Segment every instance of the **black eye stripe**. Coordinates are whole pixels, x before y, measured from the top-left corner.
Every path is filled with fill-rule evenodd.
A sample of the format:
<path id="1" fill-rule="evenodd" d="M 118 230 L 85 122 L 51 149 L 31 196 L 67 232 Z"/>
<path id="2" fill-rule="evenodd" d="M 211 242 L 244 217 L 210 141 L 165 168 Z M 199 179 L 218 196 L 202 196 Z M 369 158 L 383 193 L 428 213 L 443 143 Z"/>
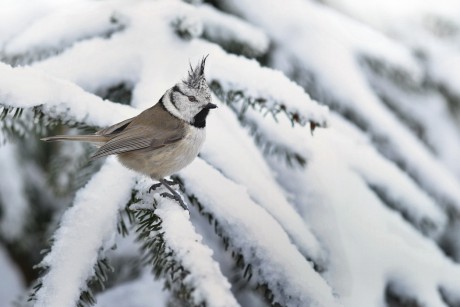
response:
<path id="1" fill-rule="evenodd" d="M 169 95 L 169 99 L 172 105 L 177 109 L 178 109 L 175 102 L 173 95 L 173 94 L 172 90 Z"/>
<path id="2" fill-rule="evenodd" d="M 197 100 L 195 96 L 189 96 L 182 92 L 176 84 L 172 89 L 172 91 L 170 95 L 171 101 L 172 99 L 172 92 L 177 92 L 184 96 L 186 96 L 189 100 L 189 101 L 193 102 L 197 102 Z M 174 102 L 173 103 L 174 105 Z"/>
<path id="3" fill-rule="evenodd" d="M 172 90 L 175 92 L 177 92 L 184 96 L 188 96 L 182 92 L 177 85 L 175 85 Z"/>

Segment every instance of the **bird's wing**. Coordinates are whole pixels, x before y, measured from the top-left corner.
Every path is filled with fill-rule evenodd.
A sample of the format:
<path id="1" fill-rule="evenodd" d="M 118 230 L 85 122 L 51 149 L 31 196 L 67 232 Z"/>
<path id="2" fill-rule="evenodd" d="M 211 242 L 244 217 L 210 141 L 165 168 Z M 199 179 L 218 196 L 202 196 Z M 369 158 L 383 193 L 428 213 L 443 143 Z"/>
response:
<path id="1" fill-rule="evenodd" d="M 90 157 L 94 159 L 109 155 L 116 154 L 138 150 L 154 150 L 176 142 L 184 138 L 186 134 L 186 126 L 184 122 L 172 116 L 167 112 L 158 108 L 152 108 L 145 111 L 135 118 L 123 124 L 113 125 L 114 129 L 107 128 L 109 132 L 108 136 L 113 136 Z"/>
<path id="2" fill-rule="evenodd" d="M 176 142 L 182 139 L 185 135 L 185 131 L 173 131 L 169 132 L 161 131 L 153 131 L 150 129 L 143 127 L 139 127 L 135 128 L 129 129 L 115 136 L 98 149 L 91 157 L 91 159 L 96 159 L 105 156 L 138 150 L 154 150 Z"/>
<path id="3" fill-rule="evenodd" d="M 133 117 L 123 121 L 106 128 L 98 131 L 94 134 L 99 135 L 103 135 L 105 136 L 121 132 L 122 131 L 136 118 L 134 117 Z"/>

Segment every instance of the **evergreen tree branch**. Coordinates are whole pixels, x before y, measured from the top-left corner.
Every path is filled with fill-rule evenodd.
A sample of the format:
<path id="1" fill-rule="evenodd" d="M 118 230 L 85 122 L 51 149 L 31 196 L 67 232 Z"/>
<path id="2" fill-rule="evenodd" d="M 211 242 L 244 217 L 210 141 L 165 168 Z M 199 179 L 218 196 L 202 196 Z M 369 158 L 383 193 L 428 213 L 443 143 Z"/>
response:
<path id="1" fill-rule="evenodd" d="M 270 113 L 275 117 L 279 114 L 283 114 L 287 116 L 293 125 L 296 124 L 305 125 L 309 123 L 314 127 L 326 127 L 328 120 L 328 108 L 319 104 L 311 99 L 307 93 L 297 84 L 291 81 L 282 74 L 274 70 L 262 67 L 256 62 L 244 58 L 226 54 L 219 50 L 220 56 L 213 56 L 217 59 L 213 61 L 213 70 L 210 75 L 210 86 L 218 98 L 224 102 L 230 104 L 245 100 L 244 108 L 252 107 Z M 257 81 L 264 79 L 263 84 Z M 237 71 L 233 67 L 238 67 Z"/>
<path id="2" fill-rule="evenodd" d="M 0 62 L 0 103 L 3 122 L 8 118 L 19 119 L 28 110 L 32 110 L 26 119 L 33 119 L 29 124 L 31 128 L 38 123 L 42 123 L 38 129 L 43 126 L 54 126 L 59 123 L 75 127 L 105 127 L 140 113 L 132 107 L 113 103 L 85 91 L 81 88 L 72 83 L 52 77 L 42 72 L 29 67 L 20 67 L 14 68 Z"/>
<path id="3" fill-rule="evenodd" d="M 191 199 L 197 199 L 201 204 L 200 211 L 204 211 L 213 217 L 217 234 L 221 236 L 226 247 L 232 246 L 240 256 L 236 256 L 245 268 L 246 276 L 251 276 L 256 284 L 265 285 L 269 290 L 267 294 L 273 303 L 287 306 L 294 305 L 315 306 L 315 304 L 327 306 L 338 306 L 329 287 L 313 269 L 311 265 L 292 244 L 285 232 L 275 220 L 249 198 L 243 188 L 230 181 L 202 160 L 198 158 L 192 165 L 180 172 L 179 176 L 183 181 L 185 192 Z M 284 261 L 287 256 L 291 260 L 288 266 Z M 216 186 L 225 187 L 220 189 L 212 188 Z M 296 274 L 290 271 L 295 268 Z M 315 289 L 309 288 L 314 285 Z M 291 278 L 295 275 L 296 279 Z"/>
<path id="4" fill-rule="evenodd" d="M 253 137 L 255 142 L 266 157 L 276 157 L 286 162 L 289 167 L 305 167 L 308 159 L 308 149 L 304 145 L 305 142 L 301 142 L 301 135 L 305 139 L 312 130 L 296 125 L 287 125 L 285 118 L 278 119 L 275 117 L 267 117 L 267 112 L 264 113 L 257 109 L 245 106 L 247 100 L 242 100 L 229 105 L 231 110 L 235 113 L 242 126 L 247 128 Z"/>
<path id="5" fill-rule="evenodd" d="M 13 40 L 9 42 L 8 47 L 3 49 L 0 53 L 0 61 L 7 63 L 13 66 L 22 66 L 31 64 L 35 62 L 42 61 L 48 58 L 57 56 L 70 48 L 79 42 L 99 37 L 105 39 L 110 39 L 114 34 L 125 30 L 127 21 L 124 18 L 115 12 L 99 7 L 93 7 L 91 19 L 98 23 L 95 24 L 69 19 L 67 15 L 68 11 L 63 9 L 53 14 L 41 22 L 34 23 L 25 31 L 16 36 Z M 64 29 L 55 25 L 62 22 L 62 18 L 66 18 L 68 22 L 77 22 L 73 24 L 69 24 Z M 41 41 L 45 33 L 47 37 L 53 36 L 54 40 L 45 39 L 45 42 Z M 87 14 L 86 11 L 80 13 L 78 8 L 74 10 L 73 14 Z M 44 33 L 43 28 L 47 28 Z M 104 3 L 99 6 L 104 6 Z"/>
<path id="6" fill-rule="evenodd" d="M 101 250 L 111 237 L 116 228 L 117 213 L 127 201 L 131 191 L 133 174 L 110 158 L 104 166 L 76 196 L 73 207 L 67 210 L 62 219 L 61 225 L 54 235 L 54 242 L 50 251 L 42 261 L 41 266 L 48 269 L 41 281 L 42 285 L 36 292 L 36 306 L 68 306 L 78 303 L 80 295 L 83 299 L 81 304 L 92 303 L 92 294 L 86 283 L 94 276 L 96 281 L 102 284 L 106 279 L 106 271 L 110 268 L 103 259 L 98 264 L 97 260 Z M 62 283 L 66 283 L 66 287 L 61 287 Z M 110 198 L 106 193 L 110 191 Z M 82 296 L 81 291 L 86 292 Z"/>
<path id="7" fill-rule="evenodd" d="M 191 306 L 238 306 L 238 304 L 230 291 L 230 285 L 220 271 L 217 263 L 212 258 L 212 251 L 201 242 L 201 238 L 195 231 L 189 219 L 188 212 L 184 211 L 175 201 L 161 197 L 157 193 L 153 196 L 148 192 L 151 180 L 140 180 L 136 186 L 137 191 L 135 203 L 130 207 L 134 214 L 134 223 L 137 235 L 137 240 L 140 244 L 144 262 L 151 267 L 156 278 L 163 278 L 165 282 L 165 287 L 171 291 L 177 300 L 184 302 Z"/>

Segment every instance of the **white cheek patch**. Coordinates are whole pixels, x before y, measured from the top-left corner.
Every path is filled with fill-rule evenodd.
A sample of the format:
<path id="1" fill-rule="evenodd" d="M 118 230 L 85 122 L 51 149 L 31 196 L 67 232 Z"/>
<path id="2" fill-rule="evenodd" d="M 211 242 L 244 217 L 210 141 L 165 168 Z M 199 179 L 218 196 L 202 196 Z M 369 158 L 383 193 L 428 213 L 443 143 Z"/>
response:
<path id="1" fill-rule="evenodd" d="M 189 123 L 191 123 L 194 117 L 197 112 L 197 106 L 189 104 L 185 97 L 175 97 L 175 105 L 171 101 L 171 97 L 170 93 L 166 94 L 163 99 L 163 104 L 169 113 L 170 113 L 176 117 Z"/>
<path id="2" fill-rule="evenodd" d="M 181 112 L 184 119 L 185 120 L 190 123 L 193 119 L 196 113 L 195 106 L 189 105 L 182 105 Z"/>

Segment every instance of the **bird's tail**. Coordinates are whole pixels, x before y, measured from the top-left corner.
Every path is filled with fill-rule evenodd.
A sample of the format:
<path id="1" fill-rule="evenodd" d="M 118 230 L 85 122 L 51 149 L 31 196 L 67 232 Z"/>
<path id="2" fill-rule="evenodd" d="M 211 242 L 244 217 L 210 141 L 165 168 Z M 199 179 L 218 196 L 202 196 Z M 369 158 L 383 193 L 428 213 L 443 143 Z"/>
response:
<path id="1" fill-rule="evenodd" d="M 98 144 L 107 142 L 107 137 L 99 135 L 57 135 L 55 136 L 47 137 L 40 139 L 43 141 L 49 142 L 60 141 L 74 141 L 87 142 L 95 144 Z"/>

